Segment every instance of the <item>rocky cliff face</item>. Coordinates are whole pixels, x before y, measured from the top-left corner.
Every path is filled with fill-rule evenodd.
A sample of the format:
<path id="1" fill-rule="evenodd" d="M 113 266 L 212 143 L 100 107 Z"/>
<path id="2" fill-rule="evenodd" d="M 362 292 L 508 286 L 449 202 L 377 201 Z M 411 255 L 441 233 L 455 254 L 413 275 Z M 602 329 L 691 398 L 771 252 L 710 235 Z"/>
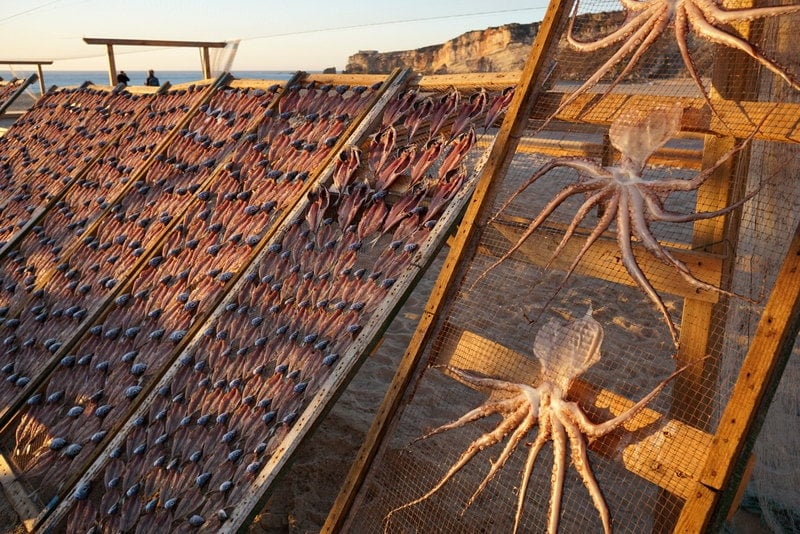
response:
<path id="1" fill-rule="evenodd" d="M 398 67 L 409 67 L 418 72 L 428 74 L 460 73 L 469 72 L 494 72 L 520 70 L 523 66 L 539 24 L 512 24 L 475 31 L 470 31 L 440 45 L 435 45 L 413 50 L 382 53 L 377 51 L 361 51 L 349 58 L 346 68 L 347 73 L 388 73 Z"/>
<path id="2" fill-rule="evenodd" d="M 345 73 L 388 73 L 399 67 L 408 67 L 421 74 L 450 74 L 470 72 L 495 72 L 521 70 L 529 54 L 531 45 L 541 24 L 537 22 L 529 24 L 512 24 L 468 32 L 443 44 L 429 46 L 414 50 L 390 52 L 362 51 L 349 57 Z M 684 74 L 682 63 L 672 32 L 668 31 L 654 43 L 639 63 L 639 69 L 628 79 L 645 78 L 667 78 Z M 562 38 L 559 48 L 558 78 L 570 80 L 585 79 L 617 49 L 615 48 L 591 54 L 580 54 L 568 47 Z M 580 41 L 591 41 L 609 34 L 619 27 L 626 19 L 623 11 L 586 14 L 578 17 L 575 23 L 575 35 Z M 690 40 L 690 48 L 698 69 L 704 72 L 712 60 L 712 47 L 703 41 Z M 622 61 L 617 70 L 624 68 L 628 61 Z"/>

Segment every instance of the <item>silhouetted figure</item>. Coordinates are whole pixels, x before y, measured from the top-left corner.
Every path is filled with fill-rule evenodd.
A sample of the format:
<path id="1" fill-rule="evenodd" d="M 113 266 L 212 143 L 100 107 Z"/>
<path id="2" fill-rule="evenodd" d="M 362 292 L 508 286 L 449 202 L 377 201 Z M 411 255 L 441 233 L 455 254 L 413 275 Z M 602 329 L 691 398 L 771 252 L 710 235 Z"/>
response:
<path id="1" fill-rule="evenodd" d="M 121 83 L 127 86 L 127 85 L 130 80 L 130 79 L 123 69 L 117 76 L 117 83 Z"/>
<path id="2" fill-rule="evenodd" d="M 149 70 L 148 72 L 148 76 L 145 82 L 146 87 L 147 86 L 153 86 L 157 87 L 161 85 L 160 84 L 159 80 L 155 75 L 153 70 Z"/>

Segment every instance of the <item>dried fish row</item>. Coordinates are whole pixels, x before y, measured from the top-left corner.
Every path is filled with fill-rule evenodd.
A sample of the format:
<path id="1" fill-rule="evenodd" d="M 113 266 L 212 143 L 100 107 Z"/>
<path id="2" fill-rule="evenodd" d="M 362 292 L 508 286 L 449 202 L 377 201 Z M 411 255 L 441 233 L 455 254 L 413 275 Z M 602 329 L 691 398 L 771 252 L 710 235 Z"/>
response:
<path id="1" fill-rule="evenodd" d="M 15 451 L 35 451 L 16 461 L 17 465 L 25 465 L 19 478 L 30 482 L 41 495 L 48 484 L 31 479 L 64 480 L 71 467 L 80 468 L 85 453 L 99 445 L 90 436 L 105 435 L 126 411 L 133 398 L 126 394 L 151 385 L 153 376 L 158 376 L 174 347 L 191 327 L 196 316 L 205 314 L 229 281 L 249 260 L 271 218 L 294 202 L 309 170 L 301 167 L 286 174 L 274 173 L 257 136 L 253 135 L 245 138 L 228 165 L 228 172 L 218 173 L 215 183 L 207 185 L 218 192 L 212 194 L 209 189 L 197 193 L 197 197 L 206 200 L 206 204 L 194 210 L 195 217 L 189 222 L 177 226 L 168 236 L 158 255 L 137 276 L 136 284 L 114 301 L 125 310 L 114 310 L 73 348 L 75 354 L 103 355 L 101 388 L 91 366 L 58 368 L 49 379 L 48 390 L 55 384 L 87 384 L 88 388 L 72 387 L 47 406 L 26 406 L 23 411 L 37 413 L 38 426 L 16 433 Z M 62 431 L 58 442 L 79 445 L 83 453 L 75 458 L 41 447 L 37 450 L 30 444 L 38 442 L 37 433 L 48 433 L 75 406 L 85 406 L 86 399 L 93 403 L 94 410 L 87 408 L 75 417 L 89 419 L 85 425 L 76 424 Z M 102 422 L 92 415 L 109 399 L 123 399 L 115 407 L 102 409 Z M 288 144 L 284 150 L 288 152 L 296 150 Z M 268 132 L 270 127 L 261 127 L 259 131 Z"/>
<path id="2" fill-rule="evenodd" d="M 160 252 L 156 252 L 138 273 L 128 292 L 119 295 L 113 302 L 114 308 L 104 321 L 95 324 L 77 344 L 72 355 L 80 353 L 86 366 L 59 366 L 47 382 L 44 390 L 30 396 L 18 419 L 22 423 L 35 411 L 38 424 L 34 427 L 17 427 L 15 450 L 22 454 L 13 458 L 22 471 L 21 480 L 30 481 L 31 477 L 62 482 L 72 466 L 81 466 L 94 448 L 140 392 L 144 384 L 164 362 L 190 326 L 195 311 L 188 300 L 187 272 L 177 276 L 164 276 L 164 270 L 187 269 L 176 251 L 192 249 L 186 246 L 188 232 L 209 224 L 196 216 L 204 204 L 204 196 L 195 193 L 211 172 L 211 168 L 198 166 L 176 173 L 171 163 L 158 160 L 156 172 L 152 171 L 114 206 L 121 206 L 127 211 L 112 209 L 113 217 L 106 217 L 90 236 L 84 237 L 82 245 L 59 269 L 60 275 L 91 281 L 78 287 L 85 288 L 81 305 L 89 311 L 129 275 L 130 265 L 120 268 L 121 264 L 136 260 L 157 240 L 165 228 L 175 227 Z M 199 161 L 218 157 L 231 134 L 249 120 L 249 115 L 234 120 L 231 127 L 223 128 L 202 153 L 188 151 Z M 48 435 L 52 429 L 60 429 L 59 444 L 69 439 L 75 451 L 79 446 L 82 453 L 74 456 L 35 445 L 41 440 L 41 433 Z M 65 428 L 58 423 L 76 406 L 81 407 L 75 424 Z M 53 390 L 61 392 L 57 398 L 40 406 L 36 401 L 38 395 Z M 273 95 L 262 92 L 250 99 L 250 108 L 257 108 L 264 99 L 271 99 Z M 152 188 L 145 185 L 148 176 L 168 174 L 169 178 L 160 178 Z M 177 225 L 171 225 L 173 213 L 179 216 L 184 207 L 189 209 Z M 150 218 L 147 209 L 162 210 L 158 218 Z M 227 94 L 222 94 L 216 106 L 224 105 Z M 179 323 L 183 326 L 166 331 L 164 327 Z M 166 196 L 178 199 L 169 206 Z M 103 355 L 103 360 L 97 363 L 95 355 Z M 40 494 L 47 491 L 46 484 L 42 484 Z M 113 407 L 109 403 L 112 398 L 119 403 Z M 172 212 L 161 209 L 172 206 Z M 225 141 L 214 146 L 217 140 Z"/>
<path id="3" fill-rule="evenodd" d="M 47 149 L 41 155 L 41 165 L 29 168 L 18 185 L 13 191 L 7 190 L 0 223 L 0 242 L 6 242 L 25 225 L 33 213 L 47 204 L 53 196 L 62 191 L 71 181 L 76 170 L 81 168 L 106 147 L 106 146 L 130 120 L 136 109 L 133 96 L 123 97 L 121 93 L 111 93 L 106 96 L 98 95 L 98 103 L 72 131 L 62 142 Z"/>
<path id="4" fill-rule="evenodd" d="M 0 109 L 4 106 L 19 89 L 25 81 L 24 79 L 13 79 L 8 82 L 0 83 Z"/>
<path id="5" fill-rule="evenodd" d="M 65 193 L 20 242 L 16 252 L 27 260 L 26 270 L 28 275 L 35 276 L 39 273 L 46 273 L 48 268 L 59 264 L 61 252 L 118 197 L 126 186 L 132 173 L 147 162 L 156 146 L 176 125 L 189 109 L 194 99 L 201 94 L 189 89 L 160 94 L 155 94 L 139 100 L 144 108 L 138 119 L 129 124 L 121 137 L 115 140 L 84 176 L 72 184 Z"/>
<path id="6" fill-rule="evenodd" d="M 0 140 L 0 159 L 3 163 L 3 173 L 0 190 L 12 194 L 19 185 L 29 179 L 39 168 L 40 161 L 53 147 L 61 144 L 64 139 L 74 135 L 74 127 L 78 126 L 83 116 L 93 108 L 75 104 L 75 99 L 81 96 L 98 99 L 94 92 L 71 90 L 50 91 L 39 99 L 32 109 L 15 122 Z"/>
<path id="7" fill-rule="evenodd" d="M 250 116 L 231 115 L 223 121 L 223 127 L 207 124 L 209 118 L 204 114 L 192 123 L 201 123 L 206 130 L 217 129 L 218 138 L 209 138 L 182 144 L 174 151 L 188 164 L 185 168 L 174 159 L 160 158 L 120 201 L 110 208 L 94 227 L 95 231 L 83 236 L 67 259 L 57 266 L 52 276 L 38 286 L 9 284 L 6 288 L 10 294 L 0 315 L 3 320 L 0 333 L 8 342 L 8 348 L 3 356 L 3 367 L 9 376 L 0 386 L 0 397 L 7 401 L 14 398 L 19 392 L 71 335 L 79 324 L 96 310 L 130 272 L 132 266 L 161 235 L 164 229 L 194 201 L 194 193 L 210 174 L 212 165 L 201 165 L 205 161 L 215 161 L 232 141 L 231 132 L 243 129 Z M 225 91 L 213 97 L 220 107 L 226 99 L 238 94 Z M 261 94 L 247 97 L 251 103 L 271 98 L 271 94 Z"/>
<path id="8" fill-rule="evenodd" d="M 409 265 L 452 195 L 443 191 L 459 188 L 464 170 L 437 175 L 442 163 L 465 138 L 475 139 L 470 126 L 466 131 L 446 143 L 430 174 L 413 186 L 407 176 L 396 180 L 392 191 L 377 191 L 375 178 L 367 163 L 352 164 L 353 151 L 337 160 L 340 176 L 348 175 L 341 190 L 314 189 L 302 216 L 288 224 L 280 236 L 267 245 L 232 293 L 165 377 L 129 426 L 124 448 L 111 449 L 101 472 L 93 481 L 82 481 L 74 492 L 74 504 L 65 523 L 68 531 L 97 527 L 103 530 L 147 529 L 156 525 L 172 530 L 201 526 L 212 529 L 224 522 L 303 411 L 307 400 L 315 393 L 393 286 L 394 280 Z M 467 150 L 453 157 L 452 169 L 463 169 Z M 386 157 L 387 166 L 406 156 L 392 150 Z M 366 146 L 368 160 L 380 146 Z M 437 207 L 428 212 L 428 205 L 438 194 Z M 137 488 L 132 495 L 125 488 Z"/>

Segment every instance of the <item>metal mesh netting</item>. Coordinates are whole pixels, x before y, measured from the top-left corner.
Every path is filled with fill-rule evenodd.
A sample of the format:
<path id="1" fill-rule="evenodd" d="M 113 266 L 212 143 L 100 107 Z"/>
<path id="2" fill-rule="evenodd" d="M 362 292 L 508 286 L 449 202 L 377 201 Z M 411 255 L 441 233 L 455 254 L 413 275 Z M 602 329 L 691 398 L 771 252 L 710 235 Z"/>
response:
<path id="1" fill-rule="evenodd" d="M 765 63 L 710 44 L 708 36 L 695 32 L 686 40 L 707 96 L 686 72 L 672 24 L 639 58 L 635 50 L 611 64 L 591 95 L 568 96 L 604 64 L 614 50 L 624 49 L 628 34 L 597 53 L 578 53 L 566 43 L 564 23 L 549 92 L 534 108 L 532 122 L 482 219 L 475 254 L 465 261 L 457 279 L 457 295 L 440 314 L 424 362 L 361 493 L 348 528 L 352 531 L 447 532 L 511 531 L 520 499 L 523 504 L 518 529 L 527 532 L 546 530 L 553 488 L 554 442 L 545 443 L 533 467 L 526 494 L 520 498 L 525 463 L 540 427 L 533 425 L 489 483 L 481 487 L 521 422 L 501 427 L 512 419 L 510 405 L 485 404 L 507 400 L 513 394 L 468 383 L 443 366 L 467 370 L 475 375 L 536 386 L 543 392 L 540 361 L 548 355 L 533 351 L 535 336 L 556 322 L 570 328 L 590 310 L 604 330 L 600 361 L 578 376 L 565 398 L 576 401 L 593 422 L 605 421 L 646 395 L 684 363 L 695 362 L 661 391 L 634 422 L 589 443 L 588 460 L 617 532 L 671 531 L 703 464 L 720 414 L 725 405 L 795 227 L 798 192 L 795 181 L 800 162 L 792 135 L 798 116 L 793 107 L 770 114 L 775 104 L 795 100 L 797 73 L 782 41 L 800 21 L 798 14 L 766 14 L 766 25 L 755 24 L 750 37 L 759 43 L 758 52 L 780 66 L 787 64 L 790 82 L 773 74 Z M 727 216 L 700 221 L 666 222 L 654 204 L 643 218 L 614 216 L 565 281 L 570 265 L 619 198 L 586 186 L 554 205 L 550 202 L 570 185 L 598 180 L 599 167 L 625 168 L 624 156 L 649 156 L 635 145 L 650 133 L 635 129 L 620 143 L 619 128 L 609 141 L 609 123 L 621 115 L 649 116 L 655 110 L 671 109 L 678 102 L 681 128 L 648 158 L 642 176 L 646 182 L 689 181 L 717 162 L 720 168 L 695 187 L 658 192 L 665 212 L 686 213 L 720 210 L 739 201 L 744 205 Z M 752 492 L 783 521 L 771 527 L 796 530 L 797 503 L 791 503 L 797 471 L 796 447 L 784 432 L 761 436 Z M 564 439 L 566 450 L 565 480 L 558 523 L 562 532 L 601 531 L 602 520 Z M 627 24 L 635 31 L 645 18 L 625 17 L 617 3 L 582 3 L 574 28 L 575 40 L 593 42 Z M 765 429 L 797 427 L 797 400 L 784 380 Z M 678 266 L 654 257 L 642 229 L 649 229 L 662 249 L 685 264 L 691 275 L 714 286 L 728 288 L 738 297 L 697 288 L 686 281 Z M 554 158 L 572 158 L 540 176 L 505 207 L 511 195 Z M 636 271 L 620 249 L 629 241 L 645 282 L 637 285 L 628 272 Z M 496 265 L 536 218 L 538 227 L 509 258 Z M 640 286 L 649 283 L 663 302 L 663 313 Z M 470 414 L 474 417 L 427 436 L 432 430 Z M 680 350 L 672 340 L 667 315 L 680 335 Z M 720 134 L 733 132 L 737 140 L 702 134 L 710 130 Z M 619 73 L 624 75 L 610 94 L 602 95 Z M 762 140 L 743 142 L 758 127 Z M 796 356 L 789 362 L 786 377 L 793 376 Z M 537 131 L 556 109 L 559 117 Z M 573 237 L 559 250 L 566 231 Z M 732 32 L 748 36 L 741 24 Z"/>

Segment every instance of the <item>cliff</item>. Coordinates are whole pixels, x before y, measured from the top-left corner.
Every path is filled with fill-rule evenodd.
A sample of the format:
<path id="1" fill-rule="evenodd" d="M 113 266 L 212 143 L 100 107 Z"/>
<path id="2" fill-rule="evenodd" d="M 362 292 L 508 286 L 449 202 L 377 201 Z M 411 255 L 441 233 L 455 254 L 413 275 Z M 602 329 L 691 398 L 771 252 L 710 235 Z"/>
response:
<path id="1" fill-rule="evenodd" d="M 349 57 L 345 73 L 388 73 L 398 67 L 409 67 L 416 72 L 424 74 L 440 74 L 474 72 L 495 72 L 521 70 L 530 51 L 530 47 L 541 23 L 537 22 L 528 24 L 511 24 L 468 32 L 442 44 L 428 46 L 414 50 L 383 52 L 373 50 L 361 51 Z M 640 62 L 640 68 L 627 79 L 648 78 L 667 78 L 684 75 L 683 64 L 671 29 L 652 45 Z M 618 48 L 612 47 L 599 53 L 581 54 L 568 47 L 563 38 L 559 46 L 558 78 L 569 80 L 585 79 Z M 619 27 L 626 18 L 623 11 L 579 15 L 575 23 L 575 35 L 580 41 L 591 41 L 609 34 Z M 712 62 L 712 46 L 704 41 L 690 39 L 690 49 L 699 71 L 705 72 Z M 617 70 L 624 68 L 628 61 L 622 61 Z"/>

